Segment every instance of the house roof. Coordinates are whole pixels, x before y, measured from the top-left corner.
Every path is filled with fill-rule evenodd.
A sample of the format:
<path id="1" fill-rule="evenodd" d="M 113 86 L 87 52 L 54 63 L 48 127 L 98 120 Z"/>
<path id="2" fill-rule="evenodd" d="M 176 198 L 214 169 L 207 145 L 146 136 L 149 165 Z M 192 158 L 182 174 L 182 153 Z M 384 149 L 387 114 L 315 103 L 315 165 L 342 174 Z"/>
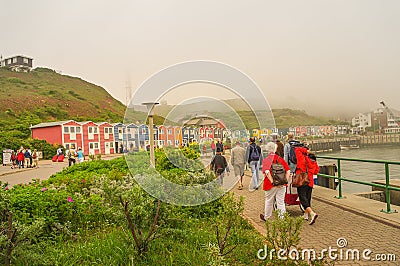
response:
<path id="1" fill-rule="evenodd" d="M 3 57 L 4 60 L 13 58 L 17 57 L 21 57 L 33 60 L 33 59 L 34 58 L 23 55 L 15 55 L 13 56 Z"/>
<path id="2" fill-rule="evenodd" d="M 31 129 L 38 128 L 49 127 L 58 126 L 74 121 L 72 120 L 68 120 L 66 121 L 59 121 L 53 122 L 41 123 L 30 127 Z"/>

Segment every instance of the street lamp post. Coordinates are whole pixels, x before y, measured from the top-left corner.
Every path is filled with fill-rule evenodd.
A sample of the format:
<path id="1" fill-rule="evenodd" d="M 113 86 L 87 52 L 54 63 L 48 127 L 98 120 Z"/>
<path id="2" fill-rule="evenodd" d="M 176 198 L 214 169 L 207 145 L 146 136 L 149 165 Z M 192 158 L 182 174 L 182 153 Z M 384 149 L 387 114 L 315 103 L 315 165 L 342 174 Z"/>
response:
<path id="1" fill-rule="evenodd" d="M 155 105 L 160 104 L 157 102 L 146 102 L 141 104 L 146 106 L 148 111 L 149 125 L 149 131 L 150 149 L 150 161 L 152 166 L 155 167 L 154 147 L 154 134 L 153 115 L 153 109 Z"/>

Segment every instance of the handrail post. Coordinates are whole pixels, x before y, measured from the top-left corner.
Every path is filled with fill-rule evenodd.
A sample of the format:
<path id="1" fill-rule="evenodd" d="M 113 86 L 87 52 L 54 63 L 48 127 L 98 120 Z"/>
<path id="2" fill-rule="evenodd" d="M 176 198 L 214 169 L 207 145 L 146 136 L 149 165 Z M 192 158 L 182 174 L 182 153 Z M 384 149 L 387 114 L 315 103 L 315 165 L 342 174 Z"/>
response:
<path id="1" fill-rule="evenodd" d="M 390 191 L 389 187 L 390 183 L 390 179 L 389 164 L 387 163 L 385 163 L 385 178 L 386 176 L 385 183 L 385 191 L 386 199 L 387 209 L 385 210 L 382 209 L 381 212 L 390 213 L 395 213 L 398 211 L 393 211 L 391 210 L 390 201 Z"/>
<path id="2" fill-rule="evenodd" d="M 341 160 L 339 159 L 337 159 L 337 169 L 338 177 L 337 175 L 338 183 L 338 188 L 339 196 L 335 196 L 335 198 L 340 199 L 346 198 L 347 197 L 343 197 L 342 192 L 342 188 L 341 171 L 341 163 L 340 165 Z"/>

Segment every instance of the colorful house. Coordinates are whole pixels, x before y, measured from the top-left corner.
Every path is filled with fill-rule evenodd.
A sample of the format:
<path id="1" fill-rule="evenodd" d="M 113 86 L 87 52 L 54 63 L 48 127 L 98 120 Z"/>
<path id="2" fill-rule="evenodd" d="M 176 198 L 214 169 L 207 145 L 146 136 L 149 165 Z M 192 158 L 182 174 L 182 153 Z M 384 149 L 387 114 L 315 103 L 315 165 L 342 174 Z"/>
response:
<path id="1" fill-rule="evenodd" d="M 174 129 L 174 133 L 175 143 L 174 143 L 176 148 L 181 147 L 183 145 L 182 128 L 178 126 L 175 126 Z"/>
<path id="2" fill-rule="evenodd" d="M 137 125 L 133 124 L 128 124 L 130 125 L 126 126 L 126 147 L 130 152 L 134 151 L 138 151 L 139 147 L 139 130 Z"/>
<path id="3" fill-rule="evenodd" d="M 80 124 L 72 120 L 67 121 L 62 121 L 45 123 L 41 123 L 31 127 L 32 139 L 36 139 L 45 140 L 52 144 L 59 144 L 65 147 L 65 149 L 69 149 L 72 145 L 76 148 L 83 147 L 84 140 L 82 128 Z"/>
<path id="4" fill-rule="evenodd" d="M 100 133 L 99 126 L 95 123 L 91 121 L 87 121 L 85 122 L 78 122 L 78 124 L 80 124 L 82 128 L 83 138 L 84 140 L 82 149 L 83 149 L 85 154 L 94 155 L 101 154 L 100 143 Z"/>
<path id="5" fill-rule="evenodd" d="M 142 124 L 138 126 L 139 134 L 139 149 L 146 149 L 146 148 L 149 144 L 149 129 L 147 125 L 143 124 Z"/>
<path id="6" fill-rule="evenodd" d="M 175 147 L 175 127 L 173 126 L 166 126 L 166 130 L 167 134 L 166 139 L 166 145 L 170 147 Z"/>
<path id="7" fill-rule="evenodd" d="M 167 141 L 168 135 L 166 126 L 162 125 L 161 124 L 158 128 L 158 137 L 157 142 L 158 140 L 158 145 L 159 147 L 163 147 L 167 145 Z"/>
<path id="8" fill-rule="evenodd" d="M 125 125 L 122 123 L 115 123 L 111 125 L 113 126 L 114 139 L 114 143 L 115 151 L 118 153 L 123 153 L 124 149 L 127 145 L 127 140 L 125 131 L 126 129 Z"/>
<path id="9" fill-rule="evenodd" d="M 117 152 L 115 152 L 114 139 L 114 129 L 113 125 L 107 122 L 103 122 L 98 124 L 99 130 L 100 154 L 113 154 Z"/>

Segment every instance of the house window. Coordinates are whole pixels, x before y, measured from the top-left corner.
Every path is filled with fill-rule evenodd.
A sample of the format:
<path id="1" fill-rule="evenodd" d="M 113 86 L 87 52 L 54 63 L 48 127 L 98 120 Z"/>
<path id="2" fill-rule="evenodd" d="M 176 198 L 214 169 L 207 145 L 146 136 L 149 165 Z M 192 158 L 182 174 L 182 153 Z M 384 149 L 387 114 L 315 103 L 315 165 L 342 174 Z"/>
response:
<path id="1" fill-rule="evenodd" d="M 164 134 L 164 129 L 160 129 L 160 134 Z"/>
<path id="2" fill-rule="evenodd" d="M 80 134 L 81 132 L 81 128 L 80 127 L 76 127 L 76 133 Z"/>
<path id="3" fill-rule="evenodd" d="M 12 63 L 17 63 L 17 58 L 15 57 L 13 58 L 12 59 Z"/>
<path id="4" fill-rule="evenodd" d="M 67 134 L 69 133 L 69 127 L 64 127 L 64 133 Z"/>
<path id="5" fill-rule="evenodd" d="M 76 149 L 77 148 L 76 143 L 65 143 L 64 145 L 66 150 L 70 150 L 68 149 L 72 148 L 73 145 L 74 149 Z"/>
<path id="6" fill-rule="evenodd" d="M 88 127 L 88 133 L 91 133 L 89 134 L 93 133 L 93 128 L 92 127 Z"/>
<path id="7" fill-rule="evenodd" d="M 28 64 L 29 62 L 28 58 L 23 58 L 23 62 L 24 64 Z"/>
<path id="8" fill-rule="evenodd" d="M 142 134 L 146 134 L 146 128 L 142 128 Z"/>
<path id="9" fill-rule="evenodd" d="M 11 58 L 10 60 L 9 58 L 7 61 L 7 64 L 11 64 L 12 62 Z"/>
<path id="10" fill-rule="evenodd" d="M 172 135 L 172 130 L 170 129 L 168 129 L 168 134 L 171 135 Z"/>
<path id="11" fill-rule="evenodd" d="M 75 127 L 70 127 L 70 133 L 73 133 L 71 134 L 75 133 Z"/>

